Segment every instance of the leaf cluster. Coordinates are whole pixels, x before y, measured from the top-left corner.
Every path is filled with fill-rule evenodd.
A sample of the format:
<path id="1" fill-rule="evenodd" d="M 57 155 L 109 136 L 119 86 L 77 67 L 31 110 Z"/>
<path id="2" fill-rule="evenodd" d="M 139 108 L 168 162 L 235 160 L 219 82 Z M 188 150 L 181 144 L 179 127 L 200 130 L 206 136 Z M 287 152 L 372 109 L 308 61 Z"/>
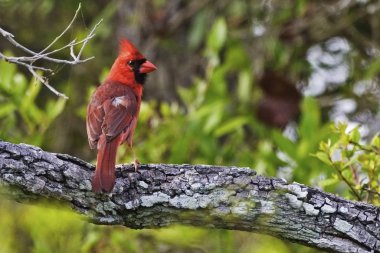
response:
<path id="1" fill-rule="evenodd" d="M 377 134 L 368 142 L 362 140 L 361 134 L 358 126 L 349 131 L 347 123 L 341 123 L 331 126 L 331 131 L 335 134 L 327 140 L 320 143 L 319 150 L 314 156 L 319 159 L 331 167 L 334 171 L 330 177 L 323 182 L 324 186 L 338 185 L 343 183 L 346 187 L 342 190 L 341 194 L 346 197 L 378 205 L 380 204 L 380 183 L 379 179 L 380 171 L 380 138 Z"/>

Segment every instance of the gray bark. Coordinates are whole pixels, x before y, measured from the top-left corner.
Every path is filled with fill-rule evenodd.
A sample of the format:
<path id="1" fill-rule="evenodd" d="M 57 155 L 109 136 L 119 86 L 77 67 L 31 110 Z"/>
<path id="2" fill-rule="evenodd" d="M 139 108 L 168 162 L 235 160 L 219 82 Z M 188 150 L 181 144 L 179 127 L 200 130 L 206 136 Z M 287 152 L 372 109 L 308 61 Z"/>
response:
<path id="1" fill-rule="evenodd" d="M 46 199 L 68 204 L 75 210 L 89 218 L 93 223 L 110 225 L 118 224 L 133 228 L 155 228 L 178 224 L 183 224 L 206 227 L 248 231 L 267 234 L 320 249 L 333 252 L 380 252 L 380 215 L 379 208 L 371 205 L 347 200 L 298 183 L 288 183 L 281 179 L 259 176 L 251 169 L 245 168 L 199 165 L 178 165 L 152 164 L 142 165 L 136 173 L 130 164 L 118 166 L 116 184 L 112 194 L 96 194 L 91 191 L 91 177 L 94 170 L 94 166 L 77 158 L 63 154 L 50 153 L 33 146 L 22 144 L 18 145 L 0 141 L 0 182 L 3 186 L 0 194 L 21 202 L 28 202 Z"/>

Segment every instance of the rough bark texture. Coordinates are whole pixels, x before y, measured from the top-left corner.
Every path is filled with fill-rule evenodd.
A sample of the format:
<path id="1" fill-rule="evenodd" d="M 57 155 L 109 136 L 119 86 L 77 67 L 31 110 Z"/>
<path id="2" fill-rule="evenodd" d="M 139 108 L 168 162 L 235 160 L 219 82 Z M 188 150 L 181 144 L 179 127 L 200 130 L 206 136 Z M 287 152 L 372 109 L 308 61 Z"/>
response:
<path id="1" fill-rule="evenodd" d="M 166 226 L 176 223 L 207 227 L 249 231 L 271 235 L 317 248 L 335 252 L 380 252 L 380 215 L 379 208 L 363 203 L 348 201 L 330 194 L 296 183 L 288 183 L 281 179 L 258 176 L 253 170 L 246 168 L 194 165 L 176 165 L 154 164 L 141 165 L 140 171 L 135 172 L 131 166 L 124 165 L 117 168 L 117 181 L 112 194 L 92 194 L 90 180 L 94 170 L 94 166 L 77 158 L 67 155 L 46 152 L 36 147 L 23 144 L 18 145 L 0 141 L 0 183 L 5 186 L 0 193 L 22 202 L 43 199 L 54 200 L 71 205 L 73 209 L 89 217 L 96 224 L 119 224 L 133 228 L 154 228 Z"/>

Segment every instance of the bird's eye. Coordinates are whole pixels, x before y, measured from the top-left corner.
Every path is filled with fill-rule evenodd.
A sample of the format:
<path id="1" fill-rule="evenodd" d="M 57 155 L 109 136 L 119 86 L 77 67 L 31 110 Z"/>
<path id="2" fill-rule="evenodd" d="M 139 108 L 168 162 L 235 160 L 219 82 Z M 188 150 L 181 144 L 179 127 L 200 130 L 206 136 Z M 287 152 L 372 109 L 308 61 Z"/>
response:
<path id="1" fill-rule="evenodd" d="M 128 60 L 128 65 L 131 66 L 133 66 L 135 63 L 135 61 L 131 60 L 129 62 Z"/>

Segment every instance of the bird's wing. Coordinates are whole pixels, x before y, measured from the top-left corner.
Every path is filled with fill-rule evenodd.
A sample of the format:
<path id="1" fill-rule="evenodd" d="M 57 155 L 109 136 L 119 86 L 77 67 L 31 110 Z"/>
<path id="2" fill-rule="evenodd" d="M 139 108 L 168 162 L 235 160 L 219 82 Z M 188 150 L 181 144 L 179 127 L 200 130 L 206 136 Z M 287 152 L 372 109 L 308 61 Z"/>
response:
<path id="1" fill-rule="evenodd" d="M 91 149 L 92 149 L 96 148 L 97 144 L 98 141 L 102 132 L 102 131 L 101 127 L 104 120 L 104 115 L 105 115 L 103 107 L 99 104 L 95 104 L 90 102 L 88 106 L 87 111 L 86 126 L 89 144 Z"/>
<path id="2" fill-rule="evenodd" d="M 90 103 L 88 107 L 87 116 L 87 131 L 89 143 L 91 148 L 95 148 L 101 135 L 104 134 L 107 142 L 109 142 L 121 134 L 123 134 L 122 142 L 126 140 L 131 143 L 131 136 L 135 127 L 138 108 L 136 96 L 130 88 L 112 96 L 107 98 L 101 102 Z"/>
<path id="3" fill-rule="evenodd" d="M 138 109 L 136 96 L 129 94 L 124 95 L 116 97 L 111 100 L 107 100 L 103 105 L 104 107 L 105 115 L 104 120 L 102 126 L 102 131 L 106 136 L 106 140 L 110 141 L 121 134 L 125 135 L 124 136 L 121 141 L 130 139 L 133 132 L 136 124 L 137 112 Z"/>

